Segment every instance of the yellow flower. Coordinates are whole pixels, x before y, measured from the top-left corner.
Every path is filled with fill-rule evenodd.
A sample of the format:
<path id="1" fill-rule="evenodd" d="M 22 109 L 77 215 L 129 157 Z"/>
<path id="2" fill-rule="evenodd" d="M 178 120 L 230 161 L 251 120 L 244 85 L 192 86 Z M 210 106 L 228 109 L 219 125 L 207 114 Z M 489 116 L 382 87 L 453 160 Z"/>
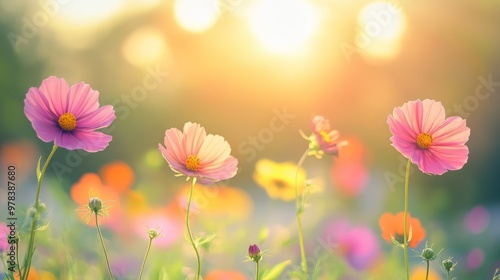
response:
<path id="1" fill-rule="evenodd" d="M 255 170 L 253 177 L 257 184 L 264 188 L 269 196 L 274 199 L 281 199 L 285 201 L 290 201 L 294 200 L 296 195 L 295 184 L 295 178 L 297 170 L 297 165 L 291 162 L 278 163 L 267 159 L 261 159 L 256 163 Z M 306 178 L 306 173 L 304 169 L 300 168 L 297 175 L 298 192 L 302 194 Z"/>

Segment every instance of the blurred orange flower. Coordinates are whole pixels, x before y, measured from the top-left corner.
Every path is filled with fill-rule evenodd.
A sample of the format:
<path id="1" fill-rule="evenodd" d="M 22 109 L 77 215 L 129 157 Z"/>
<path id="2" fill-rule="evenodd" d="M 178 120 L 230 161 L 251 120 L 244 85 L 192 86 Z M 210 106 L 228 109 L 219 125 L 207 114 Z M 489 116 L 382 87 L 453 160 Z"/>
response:
<path id="1" fill-rule="evenodd" d="M 410 277 L 411 280 L 426 280 L 426 269 L 422 267 L 418 267 L 414 269 L 411 274 Z M 436 271 L 429 270 L 429 272 L 427 280 L 441 280 L 441 278 L 438 273 L 434 272 Z"/>
<path id="2" fill-rule="evenodd" d="M 73 185 L 70 191 L 70 194 L 73 200 L 84 209 L 89 202 L 90 198 L 94 197 L 98 197 L 105 203 L 110 206 L 108 210 L 109 218 L 104 219 L 100 219 L 100 223 L 105 224 L 110 223 L 114 219 L 115 219 L 120 210 L 119 199 L 119 195 L 112 189 L 104 186 L 99 176 L 94 173 L 87 173 L 82 176 L 78 182 Z M 95 221 L 92 217 L 89 221 L 85 216 L 88 211 L 78 211 L 80 218 L 91 226 L 95 226 Z"/>
<path id="3" fill-rule="evenodd" d="M 38 271 L 31 267 L 29 275 L 27 279 L 30 280 L 54 280 L 56 279 L 55 275 L 50 272 L 46 271 Z M 20 278 L 19 274 L 15 274 L 14 277 L 17 280 L 21 279 Z"/>
<path id="4" fill-rule="evenodd" d="M 291 162 L 278 163 L 268 159 L 261 159 L 256 163 L 255 170 L 253 177 L 257 184 L 266 190 L 267 194 L 273 199 L 280 199 L 286 201 L 290 201 L 294 200 L 296 195 L 295 184 L 295 178 L 297 170 L 297 165 Z M 300 168 L 297 175 L 298 192 L 302 194 L 306 178 L 306 171 L 302 168 Z"/>
<path id="5" fill-rule="evenodd" d="M 380 217 L 379 222 L 380 227 L 382 231 L 382 237 L 389 242 L 392 243 L 391 236 L 395 238 L 399 243 L 403 244 L 404 226 L 404 212 L 401 212 L 395 215 L 389 213 L 385 213 Z M 422 226 L 420 220 L 416 218 L 412 218 L 408 212 L 407 221 L 407 225 L 406 230 L 408 238 L 410 233 L 409 229 L 411 225 L 412 235 L 411 239 L 409 243 L 409 247 L 415 248 L 426 236 L 426 232 Z"/>
<path id="6" fill-rule="evenodd" d="M 14 142 L 6 143 L 0 147 L 0 165 L 2 170 L 6 170 L 8 166 L 15 166 L 16 170 L 16 180 L 20 183 L 26 179 L 28 175 L 35 175 L 35 168 L 38 158 L 39 152 L 37 148 L 32 142 L 24 140 Z M 23 185 L 19 184 L 21 186 Z"/>
<path id="7" fill-rule="evenodd" d="M 132 185 L 134 181 L 134 173 L 132 169 L 129 165 L 124 162 L 118 161 L 107 164 L 100 169 L 100 173 L 102 178 L 105 185 L 111 188 L 120 193 L 121 193 L 129 189 Z"/>
<path id="8" fill-rule="evenodd" d="M 206 274 L 205 280 L 246 280 L 247 278 L 245 275 L 238 271 L 227 270 L 212 270 Z"/>

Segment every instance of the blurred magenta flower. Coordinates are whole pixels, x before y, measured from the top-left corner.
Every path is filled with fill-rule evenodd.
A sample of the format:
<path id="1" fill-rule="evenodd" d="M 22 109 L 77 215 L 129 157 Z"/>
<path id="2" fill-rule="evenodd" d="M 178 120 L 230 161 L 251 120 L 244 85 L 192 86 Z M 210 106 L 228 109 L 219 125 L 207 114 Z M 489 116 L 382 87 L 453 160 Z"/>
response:
<path id="1" fill-rule="evenodd" d="M 484 263 L 485 257 L 484 251 L 480 248 L 473 248 L 468 254 L 466 258 L 466 265 L 469 270 L 475 270 L 481 267 L 482 264 Z"/>
<path id="2" fill-rule="evenodd" d="M 467 231 L 473 234 L 479 234 L 485 231 L 488 226 L 490 222 L 490 215 L 487 209 L 484 206 L 480 205 L 471 209 L 466 215 L 464 219 L 464 224 Z"/>
<path id="3" fill-rule="evenodd" d="M 43 81 L 40 88 L 30 87 L 24 102 L 25 104 L 24 110 L 25 114 L 30 121 L 39 138 L 45 142 L 54 142 L 54 145 L 65 148 L 69 150 L 82 149 L 88 152 L 96 152 L 104 150 L 112 139 L 111 136 L 95 130 L 109 126 L 115 118 L 115 114 L 112 105 L 107 105 L 99 108 L 99 92 L 93 90 L 89 85 L 82 82 L 75 84 L 70 88 L 66 80 L 51 76 Z"/>
<path id="4" fill-rule="evenodd" d="M 370 228 L 366 226 L 353 226 L 348 220 L 338 220 L 331 223 L 325 228 L 324 233 L 325 243 L 332 248 L 339 250 L 341 254 L 352 268 L 359 271 L 371 268 L 376 263 L 380 253 L 380 247 L 376 236 Z"/>
<path id="5" fill-rule="evenodd" d="M 313 155 L 318 158 L 320 158 L 325 154 L 331 154 L 337 156 L 340 147 L 347 144 L 345 141 L 339 142 L 335 141 L 339 138 L 339 134 L 337 130 L 332 130 L 330 124 L 329 120 L 320 115 L 315 115 L 311 120 L 311 127 L 313 134 L 307 139 L 310 141 L 309 146 L 310 151 L 308 155 Z"/>
<path id="6" fill-rule="evenodd" d="M 196 123 L 189 122 L 184 125 L 183 132 L 174 127 L 165 131 L 164 143 L 165 147 L 159 144 L 160 151 L 172 170 L 179 176 L 183 175 L 196 178 L 201 184 L 212 184 L 222 180 L 230 179 L 237 173 L 237 159 L 230 155 L 231 149 L 229 145 L 222 136 L 209 134 L 207 135 L 204 128 Z"/>
<path id="7" fill-rule="evenodd" d="M 9 230 L 6 224 L 2 222 L 0 222 L 0 254 L 3 254 L 10 246 L 8 242 L 8 238 Z"/>
<path id="8" fill-rule="evenodd" d="M 393 114 L 388 116 L 387 122 L 393 135 L 390 139 L 397 150 L 406 157 L 416 164 L 422 172 L 436 175 L 440 175 L 449 170 L 460 170 L 467 161 L 469 152 L 468 147 L 464 144 L 469 140 L 470 130 L 466 125 L 466 121 L 458 116 L 445 118 L 445 108 L 437 101 L 427 99 L 423 101 L 419 100 L 407 102 L 401 107 L 394 108 Z"/>

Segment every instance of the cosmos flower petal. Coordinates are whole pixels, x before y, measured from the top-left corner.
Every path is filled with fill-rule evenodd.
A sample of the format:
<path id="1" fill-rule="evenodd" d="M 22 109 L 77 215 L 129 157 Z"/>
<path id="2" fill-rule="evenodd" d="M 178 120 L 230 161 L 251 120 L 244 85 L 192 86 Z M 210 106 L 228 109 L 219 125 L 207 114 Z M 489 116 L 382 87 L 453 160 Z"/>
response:
<path id="1" fill-rule="evenodd" d="M 433 145 L 441 146 L 444 145 L 465 144 L 468 140 L 470 135 L 470 129 L 466 125 L 466 120 L 459 117 L 450 117 L 438 127 L 432 135 L 433 137 Z"/>
<path id="2" fill-rule="evenodd" d="M 47 124 L 53 124 L 55 119 L 58 117 L 53 111 L 49 102 L 42 92 L 37 88 L 31 87 L 28 92 L 26 98 L 24 102 L 25 106 L 24 110 L 25 114 L 30 121 L 36 120 L 45 122 Z"/>
<path id="3" fill-rule="evenodd" d="M 32 126 L 37 133 L 37 135 L 42 141 L 46 142 L 50 142 L 54 141 L 61 131 L 57 124 L 48 124 L 43 121 L 37 119 L 33 121 L 32 122 Z"/>
<path id="4" fill-rule="evenodd" d="M 209 177 L 217 181 L 230 179 L 236 175 L 237 171 L 238 160 L 230 155 L 225 161 L 217 165 L 211 165 L 197 171 L 204 177 Z"/>
<path id="5" fill-rule="evenodd" d="M 182 148 L 182 140 L 183 136 L 182 132 L 175 128 L 171 128 L 173 129 L 169 129 L 165 132 L 164 143 L 165 145 L 163 154 L 165 158 L 170 164 L 174 164 L 178 166 L 184 166 L 187 158 L 187 156 Z"/>
<path id="6" fill-rule="evenodd" d="M 109 144 L 112 139 L 112 136 L 105 134 L 101 132 L 89 130 L 78 130 L 73 134 L 82 141 L 84 145 L 84 150 L 90 152 L 98 152 L 104 150 Z"/>
<path id="7" fill-rule="evenodd" d="M 77 123 L 77 127 L 83 129 L 91 129 L 93 130 L 103 128 L 109 126 L 116 118 L 114 110 L 111 105 L 106 105 L 96 110 L 80 116 Z"/>
<path id="8" fill-rule="evenodd" d="M 71 97 L 67 107 L 67 111 L 72 113 L 75 117 L 79 118 L 83 114 L 97 110 L 99 108 L 99 104 L 98 100 L 99 96 L 99 92 L 94 90 L 87 84 L 83 82 L 79 82 L 71 87 L 69 93 Z"/>
<path id="9" fill-rule="evenodd" d="M 438 159 L 442 159 L 443 163 L 446 163 L 446 168 L 449 170 L 459 170 L 464 166 L 468 159 L 469 150 L 466 145 L 462 145 L 458 146 L 454 146 L 450 147 L 446 146 L 435 146 L 431 147 L 433 153 Z"/>
<path id="10" fill-rule="evenodd" d="M 436 102 L 432 100 L 427 99 L 422 102 L 422 115 L 419 119 L 421 123 L 421 132 L 431 133 L 442 124 L 445 119 L 445 110 L 441 103 L 442 102 Z"/>
<path id="11" fill-rule="evenodd" d="M 59 131 L 57 136 L 54 140 L 54 144 L 61 147 L 68 147 L 65 149 L 72 150 L 79 149 L 83 149 L 84 145 L 82 141 L 77 137 L 73 134 L 67 133 L 60 131 Z"/>
<path id="12" fill-rule="evenodd" d="M 219 164 L 224 161 L 230 155 L 231 149 L 229 145 L 222 136 L 216 135 L 207 135 L 204 142 L 199 151 L 198 155 L 204 166 L 209 165 L 215 165 Z"/>
<path id="13" fill-rule="evenodd" d="M 189 122 L 184 125 L 183 134 L 184 135 L 183 139 L 183 143 L 182 143 L 185 148 L 186 156 L 193 155 L 198 155 L 201 147 L 206 136 L 205 129 L 198 124 Z"/>
<path id="14" fill-rule="evenodd" d="M 41 82 L 40 90 L 45 97 L 46 97 L 49 102 L 51 111 L 59 116 L 66 112 L 69 99 L 68 93 L 69 89 L 69 85 L 64 79 L 60 79 L 53 76 L 51 76 Z"/>

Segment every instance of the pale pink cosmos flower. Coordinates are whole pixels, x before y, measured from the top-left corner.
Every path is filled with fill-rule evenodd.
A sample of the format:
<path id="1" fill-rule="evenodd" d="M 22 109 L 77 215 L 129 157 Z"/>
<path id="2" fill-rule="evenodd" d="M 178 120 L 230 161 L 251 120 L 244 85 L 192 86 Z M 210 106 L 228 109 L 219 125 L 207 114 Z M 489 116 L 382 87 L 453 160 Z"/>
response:
<path id="1" fill-rule="evenodd" d="M 230 155 L 231 149 L 229 145 L 222 136 L 209 134 L 207 135 L 205 129 L 196 123 L 189 122 L 185 124 L 182 132 L 176 128 L 166 129 L 164 140 L 164 146 L 159 144 L 160 151 L 172 170 L 180 176 L 184 175 L 189 178 L 192 177 L 202 184 L 212 184 L 222 180 L 226 180 L 231 178 L 237 173 L 237 159 Z"/>
<path id="2" fill-rule="evenodd" d="M 331 129 L 330 122 L 321 115 L 317 115 L 312 118 L 310 122 L 313 134 L 310 138 L 309 136 L 310 144 L 309 146 L 310 150 L 310 155 L 314 155 L 318 158 L 321 158 L 324 153 L 329 154 L 337 156 L 340 147 L 345 145 L 348 143 L 345 141 L 339 142 L 335 141 L 339 138 L 339 131 Z"/>
<path id="3" fill-rule="evenodd" d="M 419 169 L 423 172 L 429 174 L 440 175 L 449 170 L 457 170 L 462 168 L 467 161 L 469 152 L 468 147 L 464 144 L 469 140 L 470 130 L 466 125 L 466 121 L 460 117 L 457 116 L 445 118 L 445 110 L 441 103 L 433 100 L 427 99 L 423 101 L 419 100 L 407 102 L 401 107 L 394 108 L 393 114 L 388 116 L 387 122 L 390 130 L 393 135 L 390 139 L 394 147 L 404 156 L 410 159 L 413 163 L 418 165 Z"/>
<path id="4" fill-rule="evenodd" d="M 39 138 L 45 142 L 54 142 L 54 145 L 70 150 L 82 149 L 88 152 L 96 152 L 104 150 L 112 139 L 110 135 L 105 134 L 96 130 L 109 126 L 115 118 L 115 114 L 112 105 L 107 105 L 99 108 L 99 92 L 92 89 L 89 85 L 82 82 L 75 84 L 70 87 L 66 81 L 52 76 L 43 81 L 39 88 L 34 87 L 30 88 L 24 101 L 25 105 L 24 110 L 25 114 L 30 121 Z"/>

